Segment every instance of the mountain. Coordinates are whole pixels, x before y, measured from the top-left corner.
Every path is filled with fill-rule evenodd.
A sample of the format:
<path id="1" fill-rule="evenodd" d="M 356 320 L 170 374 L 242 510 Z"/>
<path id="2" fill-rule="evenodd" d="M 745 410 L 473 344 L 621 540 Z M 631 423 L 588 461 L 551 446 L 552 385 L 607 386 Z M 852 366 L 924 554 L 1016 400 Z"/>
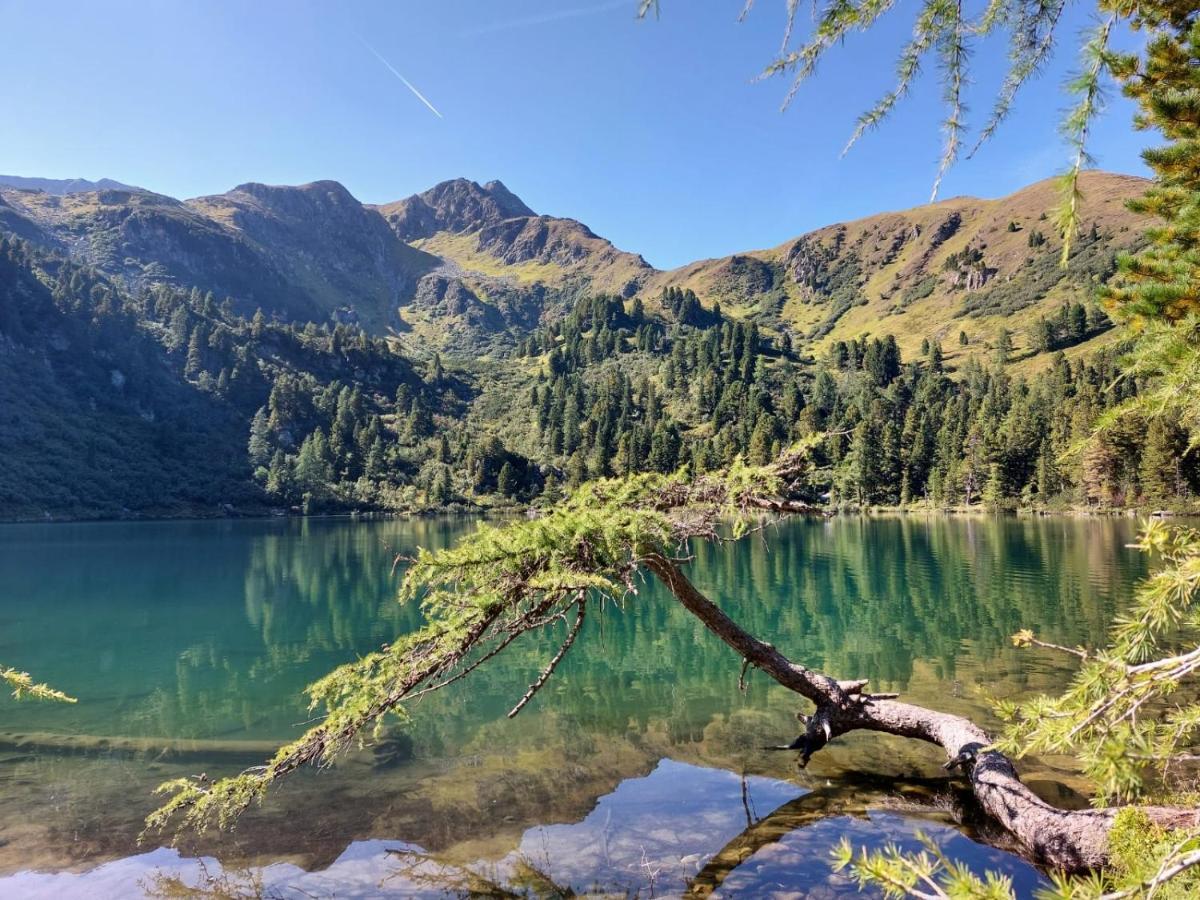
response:
<path id="1" fill-rule="evenodd" d="M 396 202 L 377 207 L 399 239 L 443 260 L 442 270 L 421 285 L 412 305 L 401 312 L 406 322 L 420 337 L 452 350 L 476 350 L 494 343 L 495 337 L 518 338 L 549 319 L 560 318 L 576 299 L 594 293 L 612 293 L 627 298 L 635 295 L 656 271 L 640 256 L 620 250 L 576 220 L 537 214 L 498 180 L 483 185 L 464 179 L 456 179 Z"/>
<path id="2" fill-rule="evenodd" d="M 482 186 L 463 178 L 442 183 L 423 193 L 379 207 L 393 230 L 402 241 L 410 242 L 430 238 L 442 231 L 463 233 L 510 219 L 534 217 L 535 213 L 498 181 L 492 181 Z"/>
<path id="3" fill-rule="evenodd" d="M 751 319 L 774 332 L 788 331 L 816 352 L 839 340 L 894 334 L 906 355 L 914 354 L 927 337 L 942 340 L 951 351 L 963 331 L 970 345 L 993 342 L 1004 328 L 1015 333 L 1018 348 L 1027 346 L 1025 333 L 1039 318 L 1052 316 L 1064 302 L 1088 300 L 1095 285 L 1111 274 L 1116 254 L 1137 244 L 1141 222 L 1124 204 L 1146 190 L 1144 178 L 1088 171 L 1081 176 L 1084 221 L 1067 268 L 1060 267 L 1061 243 L 1051 217 L 1058 200 L 1056 180 L 1041 181 L 1004 198 L 990 200 L 964 197 L 820 228 L 772 248 L 696 262 L 652 277 L 643 292 L 651 298 L 669 286 L 694 292 L 704 306 L 720 303 L 725 312 Z"/>
<path id="4" fill-rule="evenodd" d="M 227 193 L 183 202 L 145 191 L 105 190 L 60 195 L 0 189 L 0 224 L 16 234 L 118 278 L 134 291 L 153 284 L 171 284 L 234 299 L 235 307 L 248 313 L 257 308 L 287 321 L 357 321 L 378 334 L 399 323 L 398 307 L 412 298 L 419 278 L 439 263 L 436 259 L 397 240 L 378 213 L 363 206 L 335 181 L 291 187 L 244 184 Z"/>
<path id="5" fill-rule="evenodd" d="M 1200 457 L 1181 450 L 1175 433 L 1130 434 L 1097 464 L 1067 453 L 1105 410 L 1129 397 L 1138 384 L 1117 378 L 1118 330 L 1094 301 L 1093 286 L 1108 277 L 1118 251 L 1137 245 L 1142 224 L 1122 205 L 1144 182 L 1095 172 L 1084 179 L 1085 223 L 1064 270 L 1047 214 L 1056 197 L 1048 182 L 995 201 L 961 198 L 820 229 L 780 245 L 660 272 L 572 220 L 536 215 L 501 184 L 455 181 L 383 208 L 364 206 L 335 181 L 283 188 L 254 184 L 184 202 L 152 193 L 109 190 L 60 195 L 0 190 L 0 481 L 0 519 L 283 511 L 416 510 L 555 502 L 563 489 L 593 478 L 639 472 L 707 471 L 742 459 L 762 464 L 795 441 L 814 438 L 812 479 L 797 490 L 848 504 L 1008 505 L 1190 503 L 1200 491 Z M 1179 477 L 1160 479 L 1146 462 L 1167 453 L 1185 461 Z"/>
<path id="6" fill-rule="evenodd" d="M 365 207 L 337 182 L 324 181 L 298 186 L 241 185 L 226 193 L 183 201 L 146 191 L 109 189 L 60 194 L 0 187 L 0 228 L 118 278 L 135 291 L 154 284 L 172 284 L 232 298 L 235 308 L 248 314 L 257 308 L 286 321 L 338 321 L 360 324 L 373 334 L 406 334 L 417 344 L 472 353 L 513 343 L 550 318 L 561 317 L 576 298 L 599 291 L 631 296 L 655 272 L 641 257 L 620 251 L 575 220 L 537 215 L 502 184 L 456 180 L 393 204 Z"/>
<path id="7" fill-rule="evenodd" d="M 53 179 L 4 175 L 0 175 L 0 186 L 26 190 L 35 190 L 57 195 L 106 190 L 138 191 L 142 189 L 105 178 L 94 181 L 80 178 L 72 179 Z"/>
<path id="8" fill-rule="evenodd" d="M 245 183 L 224 194 L 187 200 L 187 208 L 208 221 L 219 223 L 250 246 L 279 275 L 288 290 L 305 297 L 315 313 L 308 317 L 318 322 L 330 319 L 361 322 L 370 332 L 379 333 L 398 323 L 397 308 L 411 299 L 421 276 L 439 264 L 437 260 L 397 239 L 378 212 L 361 204 L 337 181 L 320 181 L 296 187 Z"/>
<path id="9" fill-rule="evenodd" d="M 508 349 L 544 324 L 562 318 L 578 298 L 600 293 L 641 300 L 669 318 L 660 298 L 668 287 L 693 292 L 705 309 L 719 303 L 726 312 L 819 349 L 839 340 L 892 333 L 908 353 L 932 336 L 952 345 L 962 331 L 970 343 L 992 343 L 1005 328 L 1022 336 L 1067 301 L 1080 299 L 1111 270 L 1116 254 L 1136 242 L 1140 227 L 1124 202 L 1143 191 L 1144 180 L 1092 171 L 1083 176 L 1085 223 L 1068 269 L 1057 265 L 1061 245 L 1047 216 L 1057 203 L 1055 183 L 1044 181 L 1001 199 L 958 198 L 818 229 L 775 246 L 658 272 L 637 254 L 622 251 L 575 219 L 539 215 L 500 181 L 451 180 L 397 202 L 364 206 L 336 181 L 294 186 L 241 185 L 226 193 L 184 201 L 134 189 L 81 190 L 65 194 L 0 187 L 0 228 L 119 278 L 134 291 L 162 282 L 233 298 L 235 308 L 248 314 L 257 308 L 286 321 L 339 321 L 360 324 L 373 334 L 393 334 L 415 347 L 476 354 Z"/>

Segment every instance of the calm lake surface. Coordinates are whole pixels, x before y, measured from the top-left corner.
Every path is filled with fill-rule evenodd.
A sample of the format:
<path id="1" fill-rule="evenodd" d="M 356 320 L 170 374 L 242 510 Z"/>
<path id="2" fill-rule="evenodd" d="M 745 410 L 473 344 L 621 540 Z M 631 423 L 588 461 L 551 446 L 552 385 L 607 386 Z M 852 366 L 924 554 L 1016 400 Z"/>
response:
<path id="1" fill-rule="evenodd" d="M 137 842 L 155 784 L 180 775 L 234 773 L 265 758 L 309 718 L 300 690 L 329 669 L 418 626 L 420 610 L 397 604 L 393 555 L 446 546 L 475 526 L 469 519 L 409 521 L 286 520 L 0 526 L 0 659 L 79 698 L 76 706 L 0 701 L 0 897 L 164 897 L 182 883 L 269 896 L 441 896 L 507 890 L 539 897 L 589 891 L 617 896 L 857 896 L 854 885 L 830 872 L 827 853 L 845 835 L 856 844 L 915 843 L 918 830 L 931 835 L 950 857 L 1010 874 L 1023 897 L 1043 882 L 1038 872 L 1007 852 L 954 782 L 941 777 L 939 752 L 908 742 L 865 734 L 837 741 L 799 771 L 794 754 L 760 750 L 795 737 L 800 700 L 757 673 L 738 691 L 739 659 L 653 585 L 592 621 L 545 690 L 513 721 L 504 717 L 557 648 L 561 633 L 520 642 L 473 677 L 416 704 L 412 725 L 330 771 L 293 778 L 228 836 Z M 1071 665 L 1047 653 L 1013 649 L 1009 637 L 1022 626 L 1060 644 L 1095 643 L 1148 565 L 1128 544 L 1137 528 L 1129 519 L 845 518 L 784 523 L 759 538 L 724 547 L 699 547 L 690 569 L 694 581 L 745 626 L 805 664 L 991 724 L 990 699 L 1058 689 Z M 1022 767 L 1034 789 L 1061 804 L 1083 803 L 1083 786 L 1062 760 L 1035 760 Z"/>

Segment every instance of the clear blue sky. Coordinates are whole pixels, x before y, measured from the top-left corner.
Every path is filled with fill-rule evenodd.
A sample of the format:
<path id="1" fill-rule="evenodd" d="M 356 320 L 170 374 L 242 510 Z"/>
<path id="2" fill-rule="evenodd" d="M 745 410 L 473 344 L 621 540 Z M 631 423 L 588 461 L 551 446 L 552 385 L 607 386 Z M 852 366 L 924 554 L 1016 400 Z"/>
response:
<path id="1" fill-rule="evenodd" d="M 341 3 L 211 0 L 122 1 L 0 0 L 0 84 L 5 85 L 0 144 L 0 173 L 53 177 L 111 177 L 179 197 L 222 192 L 241 182 L 295 183 L 339 179 L 364 203 L 395 200 L 449 178 L 501 179 L 537 211 L 574 217 L 660 267 L 777 243 L 823 224 L 926 201 L 940 150 L 938 86 L 930 79 L 908 99 L 891 122 L 839 159 L 857 115 L 891 84 L 894 57 L 911 29 L 914 4 L 899 2 L 880 30 L 839 47 L 784 114 L 779 109 L 787 83 L 753 81 L 782 39 L 784 0 L 759 0 L 746 23 L 736 23 L 743 0 L 662 0 L 662 19 L 637 22 L 634 0 L 377 0 Z M 1087 3 L 1065 15 L 1059 57 L 1022 96 L 1019 109 L 994 142 L 950 173 L 941 195 L 999 196 L 1062 170 L 1067 153 L 1055 130 L 1067 101 L 1061 85 L 1075 63 L 1075 39 L 1089 20 Z M 1130 104 L 1115 96 L 1091 143 L 1101 168 L 1143 174 L 1138 152 L 1149 138 L 1130 129 Z M 985 119 L 1001 70 L 1003 45 L 980 46 L 971 96 L 972 121 Z M 441 112 L 435 116 L 369 49 L 364 39 Z"/>

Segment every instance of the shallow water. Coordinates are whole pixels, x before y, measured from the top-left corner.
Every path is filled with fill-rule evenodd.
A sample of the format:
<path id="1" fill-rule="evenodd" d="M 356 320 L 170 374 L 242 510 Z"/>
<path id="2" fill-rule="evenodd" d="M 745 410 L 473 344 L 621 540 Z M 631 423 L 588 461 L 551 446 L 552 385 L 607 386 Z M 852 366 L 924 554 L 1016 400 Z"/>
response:
<path id="1" fill-rule="evenodd" d="M 951 779 L 942 779 L 934 750 L 889 738 L 859 735 L 833 743 L 800 772 L 793 754 L 760 750 L 795 737 L 797 698 L 754 674 L 740 693 L 738 658 L 652 585 L 592 621 L 547 688 L 513 721 L 504 716 L 557 647 L 556 634 L 520 642 L 471 679 L 419 703 L 409 730 L 321 775 L 305 775 L 279 789 L 232 834 L 184 841 L 174 850 L 136 841 L 156 783 L 182 774 L 226 775 L 261 760 L 308 717 L 299 691 L 323 672 L 418 625 L 419 612 L 395 602 L 394 554 L 447 545 L 474 524 L 450 519 L 371 522 L 329 520 L 0 526 L 0 661 L 27 670 L 80 699 L 75 706 L 0 702 L 0 897 L 119 897 L 169 893 L 175 881 L 274 896 L 434 896 L 502 888 L 541 896 L 560 888 L 625 895 L 836 896 L 856 894 L 853 884 L 830 873 L 827 852 L 844 835 L 857 844 L 911 843 L 920 829 L 974 869 L 1003 869 L 1026 896 L 1041 882 L 1039 873 L 1008 853 Z M 1047 653 L 1013 649 L 1008 636 L 1026 625 L 1057 644 L 1095 643 L 1147 564 L 1128 544 L 1136 527 L 1126 519 L 848 518 L 789 522 L 735 546 L 698 548 L 691 577 L 739 621 L 798 661 L 990 723 L 989 700 L 1060 687 L 1071 665 Z M 1083 784 L 1057 759 L 1026 764 L 1025 778 L 1058 803 L 1079 803 Z"/>

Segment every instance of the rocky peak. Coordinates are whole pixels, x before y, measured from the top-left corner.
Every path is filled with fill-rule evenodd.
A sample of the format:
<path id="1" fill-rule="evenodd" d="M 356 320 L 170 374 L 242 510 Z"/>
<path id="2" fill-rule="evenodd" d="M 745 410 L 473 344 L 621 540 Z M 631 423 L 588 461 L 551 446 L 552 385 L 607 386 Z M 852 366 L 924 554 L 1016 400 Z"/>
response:
<path id="1" fill-rule="evenodd" d="M 534 211 L 527 206 L 518 196 L 513 193 L 499 180 L 492 180 L 483 186 L 483 191 L 497 203 L 498 207 L 510 217 L 529 216 L 535 215 Z"/>
<path id="2" fill-rule="evenodd" d="M 439 184 L 422 193 L 379 208 L 397 235 L 406 242 L 429 237 L 439 231 L 459 233 L 470 232 L 511 219 L 533 217 L 535 213 L 504 185 L 499 181 L 490 181 L 484 186 L 467 179 L 453 179 Z"/>

